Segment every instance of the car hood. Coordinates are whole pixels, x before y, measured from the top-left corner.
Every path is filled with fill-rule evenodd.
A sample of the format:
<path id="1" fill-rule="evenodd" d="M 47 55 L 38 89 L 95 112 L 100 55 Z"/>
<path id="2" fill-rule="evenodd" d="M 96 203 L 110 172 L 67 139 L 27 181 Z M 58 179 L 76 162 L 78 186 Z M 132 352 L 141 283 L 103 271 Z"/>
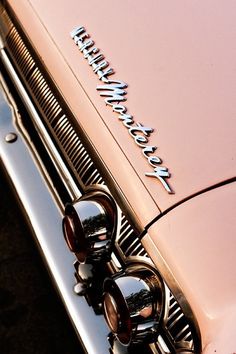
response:
<path id="1" fill-rule="evenodd" d="M 179 284 L 195 315 L 200 328 L 204 353 L 218 353 L 222 354 L 235 352 L 236 291 L 235 249 L 236 205 L 236 182 L 225 185 L 197 196 L 168 213 L 150 227 L 147 234 L 143 240 L 144 244 L 149 251 L 152 258 L 161 273 L 165 275 L 166 280 L 172 288 L 176 289 L 176 282 Z"/>
<path id="2" fill-rule="evenodd" d="M 62 57 L 68 68 L 68 74 L 59 73 L 65 82 L 72 74 L 95 109 L 103 125 L 109 132 L 148 192 L 162 212 L 177 203 L 212 186 L 235 176 L 236 167 L 234 158 L 236 106 L 235 102 L 236 82 L 236 25 L 235 18 L 236 2 L 231 0 L 226 3 L 219 1 L 155 1 L 137 2 L 127 1 L 112 3 L 106 0 L 99 3 L 95 1 L 60 0 L 56 3 L 43 0 L 32 0 L 20 2 L 12 0 L 13 8 L 28 6 L 40 22 L 46 34 L 50 37 L 52 45 L 57 48 L 58 56 Z M 143 155 L 142 150 L 135 142 L 118 116 L 100 95 L 97 86 L 103 84 L 98 78 L 71 37 L 70 32 L 79 24 L 84 27 L 116 73 L 109 78 L 127 83 L 124 105 L 136 123 L 140 123 L 145 127 L 154 128 L 148 139 L 148 145 L 158 147 L 153 155 L 163 160 L 159 166 L 164 167 L 170 172 L 170 178 L 165 178 L 173 193 L 168 193 L 158 178 L 144 175 L 155 171 Z M 118 170 L 113 168 L 111 161 L 106 156 L 109 146 L 99 146 L 94 136 L 94 145 L 107 164 L 118 185 L 121 177 Z M 69 84 L 63 93 L 73 109 L 79 93 L 75 87 L 71 90 Z M 84 118 L 77 117 L 89 136 L 92 130 L 99 136 L 99 123 L 95 120 L 87 126 Z M 58 58 L 48 59 L 50 54 L 46 48 L 40 54 L 44 62 L 52 69 Z M 35 45 L 40 48 L 40 36 Z M 125 182 L 131 185 L 132 178 Z M 114 155 L 113 165 L 117 164 Z M 18 14 L 24 10 L 17 9 Z M 57 82 L 58 73 L 54 77 Z M 23 26 L 27 27 L 26 19 Z"/>

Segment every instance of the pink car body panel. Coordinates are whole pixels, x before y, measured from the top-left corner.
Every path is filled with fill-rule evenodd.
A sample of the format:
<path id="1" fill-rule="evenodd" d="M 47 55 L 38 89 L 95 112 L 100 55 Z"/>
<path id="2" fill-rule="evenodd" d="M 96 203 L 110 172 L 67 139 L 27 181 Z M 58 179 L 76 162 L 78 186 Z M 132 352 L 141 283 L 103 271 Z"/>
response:
<path id="1" fill-rule="evenodd" d="M 157 211 L 156 207 L 143 203 L 137 206 L 137 194 L 132 186 L 143 196 L 139 188 L 149 190 L 150 197 L 145 193 L 147 200 L 153 199 L 162 211 L 184 199 L 210 186 L 235 176 L 236 166 L 232 162 L 234 155 L 236 105 L 234 104 L 236 88 L 235 1 L 229 1 L 226 5 L 222 2 L 205 1 L 201 3 L 188 1 L 163 3 L 152 1 L 145 3 L 145 8 L 137 5 L 134 10 L 132 2 L 122 2 L 115 6 L 116 14 L 111 12 L 110 2 L 104 1 L 100 4 L 85 1 L 80 3 L 74 0 L 58 3 L 35 0 L 18 2 L 13 0 L 10 2 L 33 41 L 45 64 L 50 71 L 72 109 L 123 192 L 127 195 L 130 203 L 135 205 L 136 210 L 148 205 L 148 210 L 141 211 L 147 221 L 146 214 L 150 215 L 149 222 Z M 170 196 L 155 178 L 145 176 L 145 172 L 151 172 L 150 166 L 111 108 L 105 105 L 96 88 L 101 83 L 93 72 L 69 34 L 72 29 L 82 24 L 115 70 L 114 79 L 125 81 L 128 85 L 126 106 L 136 121 L 155 129 L 150 139 L 150 144 L 158 146 L 157 153 L 163 160 L 163 165 L 169 168 L 171 177 L 168 181 L 175 194 Z M 127 183 L 127 164 L 126 157 L 131 165 L 128 175 L 132 183 Z"/>
<path id="2" fill-rule="evenodd" d="M 204 353 L 218 353 L 227 354 L 234 353 L 236 348 L 235 341 L 236 301 L 235 240 L 236 217 L 236 183 L 232 183 L 200 195 L 176 208 L 165 215 L 149 229 L 148 234 L 143 241 L 144 246 L 148 249 L 152 258 L 158 263 L 157 256 L 159 252 L 169 268 L 175 279 L 180 285 L 196 316 L 200 327 L 203 343 Z"/>
<path id="3" fill-rule="evenodd" d="M 10 0 L 9 2 L 69 105 L 106 167 L 113 177 L 115 184 L 134 212 L 139 223 L 143 228 L 162 212 L 182 201 L 215 185 L 235 177 L 236 167 L 235 163 L 236 23 L 235 19 L 236 1 L 230 0 L 226 3 L 218 1 L 191 1 L 171 2 L 149 1 L 142 4 L 125 1 L 114 4 L 106 0 L 101 3 L 75 0 L 48 2 L 40 0 Z M 235 184 L 229 184 L 197 196 L 171 211 L 150 227 L 143 243 L 153 260 L 158 265 L 156 255 L 159 251 L 192 307 L 198 321 L 202 336 L 204 353 L 235 353 L 234 326 L 236 317 L 235 244 Z M 164 166 L 168 167 L 171 177 L 167 180 L 175 194 L 168 194 L 156 178 L 144 176 L 151 170 L 140 150 L 110 107 L 106 106 L 96 87 L 101 84 L 68 33 L 77 25 L 82 24 L 115 70 L 114 79 L 125 81 L 128 85 L 125 105 L 136 121 L 154 129 L 149 142 L 157 147 L 157 155 L 161 157 Z"/>

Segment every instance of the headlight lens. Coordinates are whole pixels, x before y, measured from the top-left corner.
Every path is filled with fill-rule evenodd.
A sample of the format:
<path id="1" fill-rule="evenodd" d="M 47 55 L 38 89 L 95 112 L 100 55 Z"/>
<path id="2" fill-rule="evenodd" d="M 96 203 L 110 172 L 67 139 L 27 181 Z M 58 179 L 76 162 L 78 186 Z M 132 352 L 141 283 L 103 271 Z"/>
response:
<path id="1" fill-rule="evenodd" d="M 133 265 L 127 268 L 124 274 L 121 274 L 119 277 L 107 278 L 104 283 L 104 288 L 103 305 L 105 318 L 110 329 L 117 337 L 122 344 L 126 345 L 130 343 L 131 338 L 133 342 L 146 341 L 150 341 L 154 340 L 155 334 L 163 311 L 164 295 L 163 284 L 161 278 L 149 268 L 145 266 Z"/>

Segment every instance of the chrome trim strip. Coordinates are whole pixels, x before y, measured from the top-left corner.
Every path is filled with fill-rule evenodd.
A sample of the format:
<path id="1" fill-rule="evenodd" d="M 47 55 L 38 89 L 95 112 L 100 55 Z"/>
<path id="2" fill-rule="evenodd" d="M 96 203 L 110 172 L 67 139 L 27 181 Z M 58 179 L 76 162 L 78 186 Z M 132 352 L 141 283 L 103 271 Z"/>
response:
<path id="1" fill-rule="evenodd" d="M 63 237 L 62 230 L 62 213 L 48 185 L 47 186 L 31 150 L 27 145 L 20 130 L 17 127 L 16 121 L 17 119 L 13 104 L 7 100 L 3 87 L 0 84 L 0 156 L 8 174 L 14 185 L 32 228 L 37 242 L 45 258 L 46 262 L 60 294 L 62 298 L 76 330 L 88 354 L 92 354 L 109 353 L 109 344 L 106 339 L 109 331 L 105 323 L 103 316 L 97 316 L 93 311 L 92 307 L 89 307 L 84 297 L 77 296 L 72 290 L 75 284 L 73 269 L 74 256 L 69 252 Z M 10 132 L 17 134 L 17 141 L 10 143 L 5 141 L 5 137 Z"/>
<path id="2" fill-rule="evenodd" d="M 42 122 L 40 117 L 37 112 L 30 98 L 20 80 L 6 53 L 4 49 L 0 49 L 0 55 L 2 60 L 9 74 L 23 101 L 26 106 L 29 113 L 35 124 L 36 129 L 39 134 L 41 139 L 45 145 L 47 151 L 59 174 L 62 178 L 62 180 L 68 192 L 72 198 L 77 198 L 81 196 L 81 193 L 68 170 L 65 164 L 53 143 L 51 138 Z"/>

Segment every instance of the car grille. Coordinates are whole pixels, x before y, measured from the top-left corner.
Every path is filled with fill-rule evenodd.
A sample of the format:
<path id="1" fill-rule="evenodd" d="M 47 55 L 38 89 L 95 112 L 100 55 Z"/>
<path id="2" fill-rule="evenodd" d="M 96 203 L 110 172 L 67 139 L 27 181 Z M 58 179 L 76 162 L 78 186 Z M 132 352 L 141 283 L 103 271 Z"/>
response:
<path id="1" fill-rule="evenodd" d="M 6 12 L 4 12 L 3 19 L 5 28 L 8 28 L 6 39 L 6 49 L 14 65 L 32 100 L 36 106 L 44 123 L 53 137 L 58 148 L 71 168 L 82 190 L 92 184 L 97 184 L 106 185 L 104 179 L 91 154 L 82 141 L 75 125 L 73 117 L 67 107 L 62 102 L 61 98 L 52 81 L 44 71 L 42 65 L 39 61 L 33 49 L 21 31 Z M 166 286 L 168 304 L 164 318 L 164 324 L 165 330 L 173 347 L 176 351 L 182 349 L 186 352 L 194 352 L 195 343 L 193 334 L 189 324 L 181 308 L 171 292 Z M 137 233 L 133 228 L 124 213 L 122 213 L 119 233 L 116 244 L 123 258 L 138 256 L 148 258 L 148 256 L 140 241 Z M 4 10 L 0 8 L 1 12 Z"/>
<path id="2" fill-rule="evenodd" d="M 86 186 L 92 184 L 105 184 L 100 174 L 94 165 L 94 163 L 85 148 L 69 119 L 68 114 L 62 107 L 49 84 L 47 82 L 40 68 L 33 57 L 30 53 L 16 28 L 13 25 L 7 37 L 7 45 L 12 57 L 28 87 L 30 94 L 44 118 L 44 121 L 53 132 L 54 137 L 56 137 L 61 149 L 66 157 L 71 163 L 79 178 L 83 186 Z"/>
<path id="3" fill-rule="evenodd" d="M 94 162 L 78 135 L 70 120 L 67 112 L 61 105 L 58 99 L 46 79 L 41 69 L 26 46 L 21 36 L 16 28 L 8 16 L 7 21 L 10 25 L 11 29 L 7 37 L 7 46 L 13 60 L 30 91 L 30 95 L 39 109 L 48 127 L 53 131 L 53 135 L 57 138 L 57 142 L 60 146 L 60 149 L 70 162 L 83 188 L 92 184 L 105 184 L 104 180 L 96 167 Z M 146 253 L 133 229 L 123 213 L 121 220 L 120 236 L 118 243 L 122 251 L 126 257 L 133 255 L 146 256 Z"/>
<path id="4" fill-rule="evenodd" d="M 169 292 L 167 298 L 168 305 L 164 323 L 165 323 L 165 327 L 168 332 L 170 336 L 171 340 L 176 348 L 188 348 L 190 351 L 193 347 L 193 338 L 190 326 L 183 312 L 178 303 L 171 292 Z"/>

